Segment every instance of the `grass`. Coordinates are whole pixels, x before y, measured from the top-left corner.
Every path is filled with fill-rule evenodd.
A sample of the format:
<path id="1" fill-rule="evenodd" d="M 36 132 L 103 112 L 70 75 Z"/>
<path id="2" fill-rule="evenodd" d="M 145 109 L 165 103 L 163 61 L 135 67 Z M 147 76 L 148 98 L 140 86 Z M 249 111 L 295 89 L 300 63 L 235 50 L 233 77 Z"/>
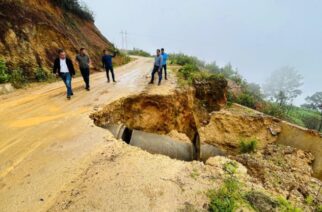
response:
<path id="1" fill-rule="evenodd" d="M 301 209 L 294 206 L 288 201 L 284 198 L 282 197 L 278 197 L 277 200 L 279 203 L 279 211 L 284 212 L 299 212 L 303 211 Z"/>
<path id="2" fill-rule="evenodd" d="M 243 141 L 243 139 L 240 143 L 240 152 L 243 153 L 252 153 L 256 151 L 257 145 L 257 140 L 255 139 L 250 139 L 252 140 Z"/>
<path id="3" fill-rule="evenodd" d="M 242 201 L 241 195 L 239 191 L 239 183 L 236 179 L 232 178 L 229 178 L 225 180 L 223 185 L 220 189 L 216 191 L 212 190 L 208 192 L 208 196 L 210 199 L 209 211 L 212 212 L 231 212 L 238 208 L 238 207 Z"/>

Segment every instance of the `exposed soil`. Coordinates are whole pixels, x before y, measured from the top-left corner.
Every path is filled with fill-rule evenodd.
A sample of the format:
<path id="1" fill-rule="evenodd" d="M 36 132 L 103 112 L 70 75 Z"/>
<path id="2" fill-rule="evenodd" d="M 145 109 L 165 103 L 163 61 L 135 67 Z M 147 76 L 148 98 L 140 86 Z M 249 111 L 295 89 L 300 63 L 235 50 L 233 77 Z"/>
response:
<path id="1" fill-rule="evenodd" d="M 187 92 L 183 93 L 176 92 L 170 95 L 157 95 L 143 94 L 127 97 L 111 104 L 104 108 L 102 111 L 92 114 L 91 117 L 96 125 L 103 127 L 109 124 L 122 123 L 128 127 L 133 129 L 162 134 L 168 134 L 175 129 L 177 132 L 186 134 L 189 138 L 193 138 L 196 131 L 196 125 L 193 112 L 194 102 L 189 100 L 189 95 Z"/>

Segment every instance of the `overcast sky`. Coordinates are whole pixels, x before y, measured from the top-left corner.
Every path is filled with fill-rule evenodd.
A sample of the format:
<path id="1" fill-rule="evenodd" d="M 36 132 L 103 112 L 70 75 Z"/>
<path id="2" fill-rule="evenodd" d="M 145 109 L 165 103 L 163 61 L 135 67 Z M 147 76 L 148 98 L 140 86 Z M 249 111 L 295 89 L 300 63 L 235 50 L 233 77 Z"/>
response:
<path id="1" fill-rule="evenodd" d="M 322 91 L 322 0 L 316 0 L 177 0 L 92 0 L 83 0 L 95 14 L 97 26 L 108 39 L 119 47 L 122 46 L 121 31 L 125 29 L 128 33 L 128 48 L 136 47 L 152 52 L 157 48 L 165 47 L 168 52 L 181 52 L 196 56 L 209 62 L 216 61 L 220 66 L 230 62 L 248 81 L 262 84 L 271 72 L 284 66 L 292 66 L 304 76 L 303 96 L 296 100 L 296 104 L 303 103 L 305 96 L 310 95 L 317 91 Z"/>

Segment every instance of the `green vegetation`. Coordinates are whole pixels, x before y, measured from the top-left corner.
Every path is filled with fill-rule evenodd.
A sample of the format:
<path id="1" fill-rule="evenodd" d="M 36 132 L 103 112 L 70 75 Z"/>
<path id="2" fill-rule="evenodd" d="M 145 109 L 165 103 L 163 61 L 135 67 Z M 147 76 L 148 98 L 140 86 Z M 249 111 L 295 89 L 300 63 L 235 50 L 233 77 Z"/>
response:
<path id="1" fill-rule="evenodd" d="M 255 139 L 250 139 L 252 140 L 242 141 L 240 143 L 240 152 L 243 153 L 251 153 L 256 151 L 257 144 L 257 140 Z"/>
<path id="2" fill-rule="evenodd" d="M 279 211 L 284 212 L 299 212 L 303 211 L 301 209 L 294 206 L 288 201 L 284 198 L 282 197 L 278 197 L 277 200 L 279 203 Z"/>
<path id="3" fill-rule="evenodd" d="M 27 80 L 22 70 L 23 69 L 18 68 L 18 69 L 13 70 L 11 73 L 10 81 L 12 85 L 16 88 L 22 88 L 27 82 Z"/>
<path id="4" fill-rule="evenodd" d="M 284 67 L 274 72 L 263 87 L 265 95 L 263 93 L 260 85 L 253 83 L 248 83 L 230 64 L 220 67 L 214 62 L 208 64 L 198 58 L 179 53 L 181 54 L 169 54 L 170 63 L 180 65 L 181 67 L 178 72 L 179 84 L 193 84 L 193 82 L 197 80 L 201 81 L 205 79 L 216 78 L 225 78 L 241 90 L 234 94 L 233 91 L 229 91 L 227 95 L 227 105 L 230 106 L 234 103 L 237 103 L 275 117 L 280 118 L 295 124 L 315 130 L 322 131 L 322 92 L 317 92 L 312 96 L 306 98 L 307 103 L 301 107 L 292 106 L 292 100 L 302 93 L 299 88 L 302 84 L 302 77 L 293 67 Z"/>
<path id="5" fill-rule="evenodd" d="M 93 12 L 89 10 L 87 6 L 83 3 L 82 4 L 77 0 L 51 0 L 51 1 L 54 5 L 59 7 L 65 11 L 68 12 L 72 13 L 77 16 L 86 20 L 93 21 L 94 21 L 94 17 Z"/>
<path id="6" fill-rule="evenodd" d="M 1 59 L 0 57 L 0 83 L 5 83 L 9 81 L 10 77 L 8 73 L 8 69 L 4 60 L 5 59 Z"/>
<path id="7" fill-rule="evenodd" d="M 238 208 L 239 205 L 240 207 L 240 202 L 242 202 L 242 198 L 241 194 L 239 190 L 239 183 L 236 179 L 230 178 L 229 178 L 224 181 L 224 185 L 217 191 L 212 190 L 208 192 L 208 196 L 210 199 L 209 211 L 212 212 L 231 212 Z"/>
<path id="8" fill-rule="evenodd" d="M 231 175 L 235 174 L 237 170 L 238 166 L 238 165 L 235 161 L 231 161 L 226 163 L 225 163 L 223 168 L 225 171 L 226 172 Z"/>
<path id="9" fill-rule="evenodd" d="M 36 67 L 35 73 L 35 77 L 38 82 L 42 82 L 47 81 L 49 77 L 49 73 L 43 68 L 42 67 L 38 67 L 37 69 Z"/>
<path id="10" fill-rule="evenodd" d="M 145 57 L 151 57 L 151 54 L 145 51 L 140 49 L 134 48 L 133 50 L 129 50 L 126 52 L 130 55 L 140 56 Z"/>

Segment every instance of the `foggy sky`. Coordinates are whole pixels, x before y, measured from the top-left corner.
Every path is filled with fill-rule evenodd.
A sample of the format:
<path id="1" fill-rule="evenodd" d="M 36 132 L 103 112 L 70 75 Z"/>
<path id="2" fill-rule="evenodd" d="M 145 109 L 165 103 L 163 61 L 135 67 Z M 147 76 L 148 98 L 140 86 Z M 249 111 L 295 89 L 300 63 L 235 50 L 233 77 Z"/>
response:
<path id="1" fill-rule="evenodd" d="M 95 14 L 97 26 L 105 36 L 119 47 L 121 47 L 121 31 L 125 29 L 128 33 L 128 48 L 136 47 L 152 52 L 157 48 L 165 47 L 168 52 L 181 52 L 196 56 L 209 62 L 215 61 L 220 65 L 224 65 L 230 62 L 249 82 L 264 83 L 271 72 L 284 66 L 292 66 L 304 76 L 303 95 L 295 101 L 296 105 L 303 103 L 306 96 L 322 90 L 322 11 L 322 1 L 318 0 L 216 0 L 113 0 L 83 0 Z"/>

